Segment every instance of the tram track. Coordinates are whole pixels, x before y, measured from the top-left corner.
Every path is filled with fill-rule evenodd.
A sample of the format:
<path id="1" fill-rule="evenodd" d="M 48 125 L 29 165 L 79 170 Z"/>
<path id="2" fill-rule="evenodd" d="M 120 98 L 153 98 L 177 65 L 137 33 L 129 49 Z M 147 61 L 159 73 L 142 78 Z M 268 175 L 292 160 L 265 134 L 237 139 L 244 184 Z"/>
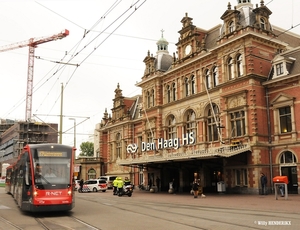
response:
<path id="1" fill-rule="evenodd" d="M 56 229 L 63 230 L 74 230 L 78 229 L 97 230 L 101 230 L 101 229 L 85 222 L 84 221 L 72 216 L 66 216 L 62 217 L 60 216 L 56 218 L 50 217 L 36 217 L 34 218 L 35 220 L 43 229 L 48 230 L 58 230 Z"/>
<path id="2" fill-rule="evenodd" d="M 90 224 L 78 218 L 71 216 L 59 216 L 55 217 L 47 216 L 45 217 L 34 217 L 34 219 L 37 224 L 38 225 L 34 227 L 41 227 L 41 229 L 50 230 L 74 230 L 78 229 L 95 230 L 101 230 L 101 229 Z M 12 222 L 6 218 L 0 216 L 0 230 L 20 230 L 29 229 L 26 227 L 24 227 Z"/>
<path id="3" fill-rule="evenodd" d="M 141 200 L 125 199 L 118 199 L 117 201 L 113 198 L 91 199 L 85 197 L 84 199 L 118 209 L 128 213 L 143 215 L 146 218 L 153 218 L 157 220 L 161 220 L 175 224 L 182 225 L 182 228 L 187 227 L 204 230 L 211 230 L 211 225 L 220 225 L 225 226 L 229 229 L 255 229 L 259 230 L 265 228 L 254 223 L 254 221 L 250 223 L 240 221 L 239 223 L 228 220 L 222 216 L 225 213 L 233 217 L 236 215 L 243 215 L 259 221 L 265 219 L 270 220 L 275 219 L 279 220 L 283 218 L 286 218 L 292 222 L 297 222 L 298 218 L 295 213 L 277 212 L 259 212 L 255 210 L 250 210 L 238 209 L 234 210 L 224 207 L 216 207 L 198 206 L 187 204 L 180 204 L 157 202 L 141 202 Z M 207 227 L 199 225 L 199 220 L 196 224 L 192 223 L 197 219 L 205 222 Z M 194 213 L 205 213 L 205 215 L 198 216 Z M 179 213 L 179 209 L 184 211 Z"/>

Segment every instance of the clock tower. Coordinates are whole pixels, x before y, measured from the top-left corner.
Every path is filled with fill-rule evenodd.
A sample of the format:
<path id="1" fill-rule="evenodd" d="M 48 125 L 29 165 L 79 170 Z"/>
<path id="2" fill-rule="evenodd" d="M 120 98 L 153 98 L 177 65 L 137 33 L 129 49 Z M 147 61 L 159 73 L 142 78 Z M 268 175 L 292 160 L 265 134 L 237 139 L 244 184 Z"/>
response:
<path id="1" fill-rule="evenodd" d="M 205 31 L 196 27 L 192 22 L 193 18 L 188 17 L 188 16 L 187 12 L 185 16 L 181 21 L 182 25 L 182 29 L 179 32 L 180 36 L 179 41 L 176 45 L 177 45 L 178 55 L 178 60 L 182 61 L 188 58 L 192 57 L 203 50 L 204 49 L 202 40 L 204 40 L 205 35 Z"/>

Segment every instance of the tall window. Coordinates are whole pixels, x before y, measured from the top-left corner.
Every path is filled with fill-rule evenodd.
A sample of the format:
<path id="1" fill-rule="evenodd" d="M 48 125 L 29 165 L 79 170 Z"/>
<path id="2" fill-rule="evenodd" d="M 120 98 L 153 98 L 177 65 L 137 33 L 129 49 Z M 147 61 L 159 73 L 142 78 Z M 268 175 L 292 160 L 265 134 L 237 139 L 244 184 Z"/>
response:
<path id="1" fill-rule="evenodd" d="M 247 186 L 248 184 L 248 180 L 247 169 L 237 169 L 235 170 L 236 186 Z"/>
<path id="2" fill-rule="evenodd" d="M 153 136 L 151 131 L 150 130 L 147 134 L 147 142 L 149 143 L 153 143 Z"/>
<path id="3" fill-rule="evenodd" d="M 185 87 L 185 95 L 188 96 L 189 96 L 190 87 L 189 86 L 189 79 L 187 78 L 185 78 L 185 83 L 184 81 Z"/>
<path id="4" fill-rule="evenodd" d="M 170 115 L 167 120 L 168 130 L 168 139 L 172 139 L 177 138 L 176 124 L 176 120 L 174 116 L 175 115 Z"/>
<path id="5" fill-rule="evenodd" d="M 117 158 L 121 158 L 121 146 L 122 148 L 121 143 L 121 135 L 122 134 L 118 133 L 116 135 L 116 154 Z"/>
<path id="6" fill-rule="evenodd" d="M 230 113 L 231 131 L 231 137 L 237 137 L 242 136 L 246 134 L 245 123 L 245 112 L 243 111 L 236 111 L 238 112 L 234 112 Z"/>
<path id="7" fill-rule="evenodd" d="M 234 75 L 234 67 L 233 58 L 229 58 L 227 64 L 228 75 L 228 79 L 231 80 L 235 78 Z"/>
<path id="8" fill-rule="evenodd" d="M 185 129 L 186 133 L 190 133 L 193 132 L 196 137 L 196 115 L 194 111 L 192 110 L 188 110 L 186 114 L 186 122 Z"/>
<path id="9" fill-rule="evenodd" d="M 233 22 L 232 20 L 229 24 L 229 33 L 230 33 L 234 32 L 235 28 L 234 20 Z"/>
<path id="10" fill-rule="evenodd" d="M 211 71 L 207 70 L 205 72 L 205 81 L 207 89 L 211 89 L 211 79 L 210 72 Z"/>
<path id="11" fill-rule="evenodd" d="M 239 77 L 243 76 L 243 69 L 242 56 L 240 53 L 237 57 L 237 76 Z"/>
<path id="12" fill-rule="evenodd" d="M 277 76 L 278 76 L 283 74 L 283 63 L 278 63 L 280 64 L 276 64 L 276 72 Z"/>
<path id="13" fill-rule="evenodd" d="M 216 65 L 213 69 L 213 85 L 215 88 L 218 84 L 219 85 L 218 69 L 218 68 Z"/>
<path id="14" fill-rule="evenodd" d="M 154 106 L 155 104 L 155 96 L 154 89 L 152 89 L 151 92 L 151 106 Z"/>
<path id="15" fill-rule="evenodd" d="M 191 79 L 191 93 L 192 95 L 195 94 L 195 76 L 192 76 Z"/>
<path id="16" fill-rule="evenodd" d="M 172 95 L 173 101 L 176 101 L 176 85 L 174 82 L 172 85 Z"/>
<path id="17" fill-rule="evenodd" d="M 167 87 L 167 101 L 168 103 L 171 102 L 171 90 L 169 84 Z"/>
<path id="18" fill-rule="evenodd" d="M 280 127 L 281 133 L 285 133 L 293 131 L 292 130 L 292 123 L 291 110 L 290 106 L 286 106 L 288 107 L 279 108 Z"/>
<path id="19" fill-rule="evenodd" d="M 208 141 L 216 141 L 219 139 L 218 134 L 218 130 L 217 126 L 219 123 L 219 110 L 217 105 L 215 104 L 213 104 L 213 109 L 210 108 L 208 111 L 207 121 L 207 125 L 208 133 L 207 132 L 208 137 Z"/>
<path id="20" fill-rule="evenodd" d="M 261 29 L 265 30 L 266 28 L 266 24 L 264 19 L 262 18 L 260 18 L 260 25 Z"/>
<path id="21" fill-rule="evenodd" d="M 150 108 L 151 106 L 151 98 L 150 93 L 151 92 L 147 91 L 147 108 Z"/>

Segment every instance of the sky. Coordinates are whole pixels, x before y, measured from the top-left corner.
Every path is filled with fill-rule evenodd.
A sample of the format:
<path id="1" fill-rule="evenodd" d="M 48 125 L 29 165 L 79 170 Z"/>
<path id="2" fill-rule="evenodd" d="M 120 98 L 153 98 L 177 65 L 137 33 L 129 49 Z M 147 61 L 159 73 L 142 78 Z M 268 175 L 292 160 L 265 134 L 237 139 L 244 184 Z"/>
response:
<path id="1" fill-rule="evenodd" d="M 143 76 L 145 66 L 143 61 L 148 51 L 155 56 L 157 50 L 156 43 L 162 36 L 169 42 L 169 53 L 173 55 L 182 25 L 180 21 L 186 14 L 193 19 L 193 24 L 203 29 L 208 30 L 222 23 L 221 16 L 227 9 L 228 1 L 233 7 L 237 4 L 237 0 L 88 0 L 0 0 L 0 46 L 8 45 L 29 40 L 31 38 L 45 38 L 57 34 L 66 29 L 71 33 L 63 39 L 42 44 L 35 48 L 34 70 L 33 75 L 32 119 L 38 122 L 60 123 L 61 107 L 63 116 L 63 144 L 74 145 L 74 118 L 76 122 L 76 146 L 79 150 L 80 143 L 94 140 L 94 131 L 96 124 L 101 122 L 105 109 L 110 113 L 113 105 L 114 91 L 119 83 L 124 97 L 132 97 L 141 93 L 141 89 L 135 85 Z M 0 52 L 0 119 L 25 120 L 28 61 L 28 47 Z M 277 26 L 294 33 L 300 34 L 300 14 L 296 12 L 300 7 L 300 0 L 267 0 L 263 3 L 273 12 L 269 19 L 272 25 Z M 252 5 L 260 4 L 260 0 L 252 0 Z M 63 85 L 63 100 L 60 99 Z"/>

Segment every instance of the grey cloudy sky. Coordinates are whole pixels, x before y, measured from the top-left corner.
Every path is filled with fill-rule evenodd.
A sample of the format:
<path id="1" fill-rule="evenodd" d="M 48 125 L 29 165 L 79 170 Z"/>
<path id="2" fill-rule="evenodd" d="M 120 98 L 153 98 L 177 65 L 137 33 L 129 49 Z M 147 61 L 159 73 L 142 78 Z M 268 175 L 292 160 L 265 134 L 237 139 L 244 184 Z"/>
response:
<path id="1" fill-rule="evenodd" d="M 91 140 L 95 126 L 100 121 L 106 107 L 110 113 L 114 91 L 119 83 L 125 97 L 130 97 L 141 93 L 140 88 L 135 87 L 136 82 L 141 80 L 144 69 L 143 60 L 149 52 L 156 55 L 156 42 L 161 36 L 161 30 L 164 29 L 164 36 L 169 42 L 169 49 L 170 55 L 177 51 L 175 45 L 179 37 L 178 32 L 181 28 L 181 20 L 187 12 L 193 19 L 193 24 L 204 29 L 209 29 L 222 23 L 220 17 L 226 10 L 229 1 L 233 7 L 238 4 L 236 0 L 102 0 L 0 0 L 0 25 L 1 29 L 0 46 L 12 44 L 34 38 L 47 37 L 58 33 L 65 29 L 70 30 L 70 35 L 62 40 L 54 41 L 39 45 L 35 50 L 35 55 L 41 58 L 34 60 L 34 69 L 32 105 L 32 113 L 38 115 L 32 119 L 40 121 L 59 123 L 61 85 L 64 84 L 63 123 L 63 132 L 68 131 L 63 136 L 63 144 L 73 145 L 73 122 L 68 118 L 76 116 L 77 128 L 77 148 L 83 141 Z M 0 118 L 18 120 L 25 120 L 25 108 L 28 62 L 28 47 L 0 52 L 0 95 L 1 101 Z M 300 35 L 300 14 L 296 12 L 300 7 L 300 0 L 271 0 L 264 3 L 273 13 L 270 18 L 272 24 Z M 80 66 L 58 64 L 54 62 L 61 61 Z M 260 0 L 252 0 L 253 5 L 260 4 Z M 91 119 L 85 120 L 86 116 Z"/>

